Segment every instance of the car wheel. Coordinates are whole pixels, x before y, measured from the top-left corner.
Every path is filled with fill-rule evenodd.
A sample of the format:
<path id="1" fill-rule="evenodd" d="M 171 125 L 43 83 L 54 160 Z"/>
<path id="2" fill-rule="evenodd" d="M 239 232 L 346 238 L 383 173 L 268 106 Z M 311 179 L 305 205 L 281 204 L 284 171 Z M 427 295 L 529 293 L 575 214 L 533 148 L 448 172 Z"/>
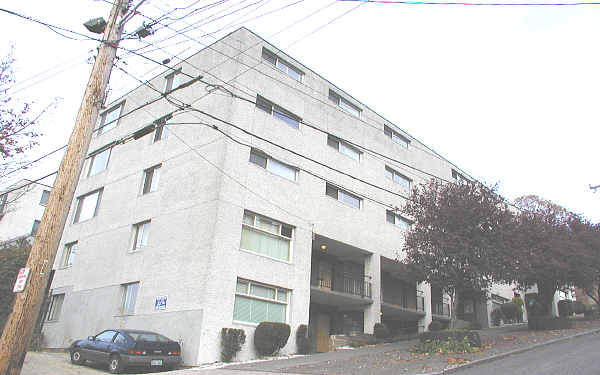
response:
<path id="1" fill-rule="evenodd" d="M 113 374 L 120 374 L 122 371 L 122 365 L 120 357 L 117 355 L 113 355 L 110 357 L 109 364 L 109 372 Z"/>
<path id="2" fill-rule="evenodd" d="M 71 353 L 71 361 L 73 364 L 80 365 L 84 363 L 85 361 L 82 356 L 81 352 L 78 350 L 73 350 Z"/>

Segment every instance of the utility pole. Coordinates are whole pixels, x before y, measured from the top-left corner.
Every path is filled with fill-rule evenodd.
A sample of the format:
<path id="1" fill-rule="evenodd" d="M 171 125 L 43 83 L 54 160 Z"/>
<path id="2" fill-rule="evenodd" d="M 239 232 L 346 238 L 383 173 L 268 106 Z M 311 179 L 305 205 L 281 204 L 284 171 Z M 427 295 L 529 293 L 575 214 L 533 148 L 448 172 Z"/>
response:
<path id="1" fill-rule="evenodd" d="M 103 35 L 103 39 L 79 110 L 74 129 L 72 133 L 53 188 L 26 265 L 30 272 L 24 291 L 16 294 L 12 311 L 5 325 L 0 342 L 0 375 L 20 375 L 27 349 L 37 318 L 54 262 L 58 246 L 64 227 L 85 157 L 104 97 L 123 27 L 123 18 L 129 0 L 115 0 Z"/>

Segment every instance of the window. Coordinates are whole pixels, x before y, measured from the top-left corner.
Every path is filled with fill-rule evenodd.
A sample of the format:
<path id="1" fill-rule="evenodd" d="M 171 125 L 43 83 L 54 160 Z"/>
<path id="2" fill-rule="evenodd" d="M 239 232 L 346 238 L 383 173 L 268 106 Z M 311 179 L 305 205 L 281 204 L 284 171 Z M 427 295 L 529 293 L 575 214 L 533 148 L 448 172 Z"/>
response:
<path id="1" fill-rule="evenodd" d="M 135 283 L 122 284 L 121 286 L 123 295 L 122 304 L 122 310 L 121 308 L 123 314 L 134 314 L 136 301 L 139 288 L 139 282 L 133 282 Z"/>
<path id="2" fill-rule="evenodd" d="M 284 289 L 265 285 L 246 280 L 238 279 L 236 289 L 233 316 L 233 321 L 238 321 L 252 323 L 259 323 L 264 321 L 285 323 L 287 320 L 287 308 L 289 297 L 289 291 Z"/>
<path id="3" fill-rule="evenodd" d="M 99 334 L 94 338 L 96 339 L 94 340 L 108 343 L 112 342 L 112 341 L 114 337 L 117 332 L 116 331 L 108 330 L 110 331 L 105 331 Z"/>
<path id="4" fill-rule="evenodd" d="M 136 224 L 134 224 L 133 228 L 134 234 L 133 242 L 133 246 L 132 250 L 140 249 L 147 246 L 150 228 L 151 221 L 147 220 Z"/>
<path id="5" fill-rule="evenodd" d="M 452 178 L 456 180 L 456 181 L 460 183 L 464 183 L 468 181 L 469 180 L 460 173 L 453 169 L 452 170 Z"/>
<path id="6" fill-rule="evenodd" d="M 77 242 L 73 242 L 71 243 L 65 244 L 63 251 L 61 260 L 60 265 L 61 268 L 65 268 L 70 267 L 73 263 L 75 256 L 77 246 Z"/>
<path id="7" fill-rule="evenodd" d="M 142 194 L 147 194 L 147 193 L 156 191 L 158 186 L 160 175 L 160 169 L 163 164 L 160 164 L 147 169 L 144 172 L 144 179 L 143 183 Z"/>
<path id="8" fill-rule="evenodd" d="M 409 191 L 410 191 L 411 185 L 411 179 L 403 175 L 391 168 L 387 166 L 385 168 L 385 173 L 386 177 L 396 183 L 401 185 L 404 190 Z"/>
<path id="9" fill-rule="evenodd" d="M 249 162 L 255 164 L 291 181 L 296 181 L 297 175 L 297 169 L 273 159 L 260 151 L 255 149 L 251 149 L 250 155 Z"/>
<path id="10" fill-rule="evenodd" d="M 74 220 L 73 222 L 76 223 L 90 219 L 96 216 L 101 199 L 103 189 L 99 189 L 84 195 L 77 198 L 77 203 Z"/>
<path id="11" fill-rule="evenodd" d="M 42 195 L 40 201 L 40 205 L 45 206 L 47 205 L 49 199 L 50 193 L 50 191 L 48 190 L 43 190 Z"/>
<path id="12" fill-rule="evenodd" d="M 166 76 L 166 83 L 165 92 L 168 92 L 176 89 L 182 84 L 181 79 L 182 77 L 181 70 L 174 72 Z"/>
<path id="13" fill-rule="evenodd" d="M 395 142 L 399 144 L 404 148 L 408 149 L 410 141 L 405 137 L 401 135 L 397 131 L 393 130 L 388 126 L 384 124 L 384 134 L 389 137 Z"/>
<path id="14" fill-rule="evenodd" d="M 297 81 L 302 82 L 304 74 L 303 72 L 284 60 L 281 60 L 276 54 L 264 48 L 262 50 L 262 58 L 274 66 L 279 70 L 283 72 L 292 78 Z"/>
<path id="15" fill-rule="evenodd" d="M 123 107 L 123 103 L 120 103 L 101 114 L 100 119 L 100 125 L 98 129 L 98 135 L 103 134 L 108 131 L 114 128 L 118 125 L 119 118 Z"/>
<path id="16" fill-rule="evenodd" d="M 348 156 L 357 161 L 359 161 L 362 153 L 358 149 L 339 139 L 333 136 L 328 135 L 327 144 L 342 153 Z"/>
<path id="17" fill-rule="evenodd" d="M 329 90 L 329 99 L 342 109 L 356 117 L 360 117 L 361 109 L 356 106 L 347 100 L 343 98 L 338 94 L 331 90 Z"/>
<path id="18" fill-rule="evenodd" d="M 110 156 L 111 152 L 111 148 L 105 150 L 98 153 L 92 153 L 92 155 L 89 159 L 89 165 L 87 175 L 89 177 L 97 174 L 105 170 L 109 161 Z"/>
<path id="19" fill-rule="evenodd" d="M 344 190 L 340 189 L 335 186 L 331 184 L 327 183 L 326 186 L 326 195 L 327 195 L 339 201 L 349 205 L 355 208 L 360 209 L 361 203 L 361 198 Z"/>
<path id="20" fill-rule="evenodd" d="M 397 226 L 406 231 L 410 230 L 412 223 L 412 222 L 407 219 L 406 219 L 390 210 L 387 210 L 386 214 L 386 218 L 387 222 L 391 223 Z"/>
<path id="21" fill-rule="evenodd" d="M 47 321 L 58 321 L 60 316 L 65 295 L 64 293 L 62 294 L 58 294 L 52 295 L 49 306 L 47 316 Z"/>
<path id="22" fill-rule="evenodd" d="M 168 127 L 166 123 L 167 122 L 162 122 L 158 124 L 157 124 L 154 136 L 154 138 L 153 142 L 158 142 L 158 141 L 166 139 L 168 134 Z"/>
<path id="23" fill-rule="evenodd" d="M 298 129 L 301 119 L 297 116 L 286 110 L 274 104 L 270 101 L 259 95 L 257 95 L 256 106 L 260 109 L 270 114 L 274 117 L 284 122 L 293 128 Z"/>
<path id="24" fill-rule="evenodd" d="M 118 333 L 114 340 L 114 343 L 122 346 L 126 345 L 128 341 L 127 340 L 121 333 Z"/>
<path id="25" fill-rule="evenodd" d="M 39 228 L 39 226 L 41 222 L 40 220 L 34 220 L 33 227 L 32 225 L 31 235 L 34 236 L 36 235 Z"/>
<path id="26" fill-rule="evenodd" d="M 249 212 L 244 212 L 240 247 L 245 250 L 283 261 L 289 261 L 290 257 L 290 251 L 293 227 Z"/>

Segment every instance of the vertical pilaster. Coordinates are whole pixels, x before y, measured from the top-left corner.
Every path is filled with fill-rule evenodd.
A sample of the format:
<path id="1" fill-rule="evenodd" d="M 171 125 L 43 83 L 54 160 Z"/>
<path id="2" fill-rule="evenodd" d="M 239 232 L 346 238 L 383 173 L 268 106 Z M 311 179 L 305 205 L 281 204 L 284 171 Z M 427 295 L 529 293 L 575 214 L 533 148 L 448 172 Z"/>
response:
<path id="1" fill-rule="evenodd" d="M 370 281 L 371 283 L 371 293 L 373 303 L 365 308 L 364 315 L 364 333 L 373 334 L 373 329 L 375 324 L 381 322 L 381 263 L 379 255 L 374 254 L 365 258 L 365 274 L 371 277 Z"/>

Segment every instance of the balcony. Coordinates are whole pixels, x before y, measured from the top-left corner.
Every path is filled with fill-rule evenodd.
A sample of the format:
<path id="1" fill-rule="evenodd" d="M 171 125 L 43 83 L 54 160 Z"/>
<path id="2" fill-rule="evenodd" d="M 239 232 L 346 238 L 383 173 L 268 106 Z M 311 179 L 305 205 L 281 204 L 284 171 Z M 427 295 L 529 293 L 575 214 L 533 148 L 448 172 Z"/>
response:
<path id="1" fill-rule="evenodd" d="M 450 318 L 450 303 L 438 302 L 436 303 L 432 303 L 432 314 L 434 318 L 437 318 L 443 320 L 449 320 Z"/>
<path id="2" fill-rule="evenodd" d="M 311 302 L 314 302 L 325 305 L 336 305 L 339 307 L 345 307 L 365 305 L 372 303 L 372 288 L 370 282 L 362 279 L 354 278 L 344 275 L 338 275 L 331 279 L 316 279 L 311 282 Z"/>
<path id="3" fill-rule="evenodd" d="M 414 303 L 404 296 L 399 300 L 391 300 L 388 298 L 382 298 L 382 304 L 381 308 L 383 316 L 390 319 L 411 320 L 419 319 L 425 316 L 424 305 L 424 296 L 416 296 Z"/>

